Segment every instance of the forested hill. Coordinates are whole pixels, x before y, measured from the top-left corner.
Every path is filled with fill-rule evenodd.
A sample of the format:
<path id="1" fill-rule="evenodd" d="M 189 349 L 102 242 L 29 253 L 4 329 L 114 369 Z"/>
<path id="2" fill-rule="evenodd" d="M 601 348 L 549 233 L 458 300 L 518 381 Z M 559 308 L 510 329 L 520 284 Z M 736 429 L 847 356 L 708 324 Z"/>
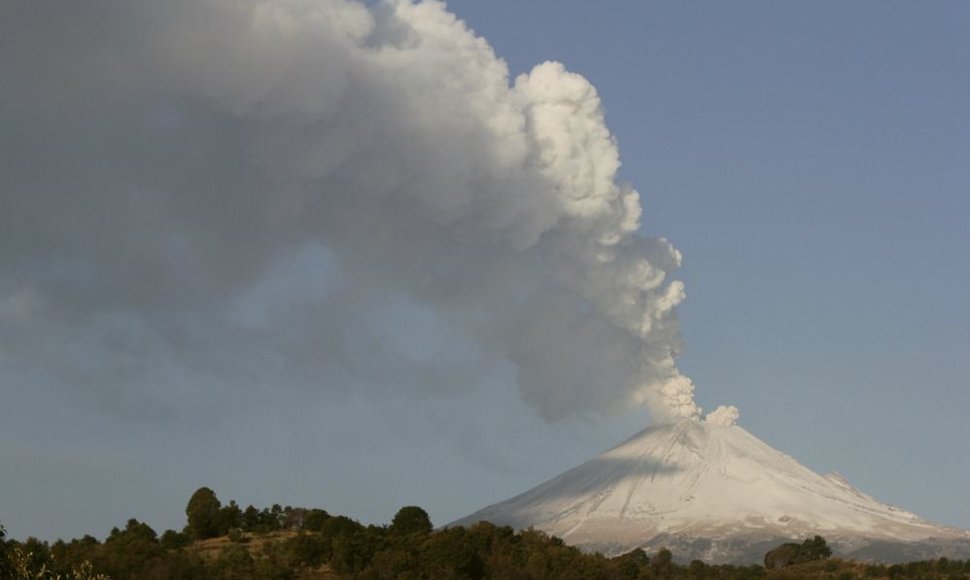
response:
<path id="1" fill-rule="evenodd" d="M 0 580 L 196 580 L 270 580 L 355 579 L 502 580 L 582 579 L 624 580 L 662 578 L 970 578 L 970 562 L 939 560 L 891 566 L 872 565 L 829 559 L 830 551 L 821 537 L 779 547 L 765 561 L 771 567 L 711 565 L 696 560 L 687 564 L 676 564 L 667 549 L 651 554 L 638 550 L 613 558 L 583 552 L 539 531 L 519 531 L 482 522 L 471 526 L 434 530 L 426 511 L 416 506 L 402 507 L 387 526 L 363 525 L 347 516 L 333 515 L 322 509 L 273 506 L 262 510 L 252 506 L 242 509 L 233 500 L 223 506 L 213 491 L 204 487 L 195 492 L 186 505 L 186 525 L 181 531 L 169 530 L 159 535 L 147 524 L 131 518 L 123 528 L 114 528 L 103 542 L 91 536 L 51 543 L 33 538 L 22 540 L 6 539 L 0 526 Z"/>

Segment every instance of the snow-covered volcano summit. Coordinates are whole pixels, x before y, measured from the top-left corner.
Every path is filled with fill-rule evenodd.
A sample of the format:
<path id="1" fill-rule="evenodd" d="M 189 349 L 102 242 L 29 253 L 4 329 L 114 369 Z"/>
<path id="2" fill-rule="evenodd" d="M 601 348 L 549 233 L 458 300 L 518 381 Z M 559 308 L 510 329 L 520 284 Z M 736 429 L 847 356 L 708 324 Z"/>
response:
<path id="1" fill-rule="evenodd" d="M 943 555 L 962 557 L 970 556 L 970 533 L 930 523 L 913 514 L 882 503 L 852 487 L 838 475 L 821 476 L 759 440 L 739 426 L 722 426 L 689 418 L 680 422 L 649 427 L 611 450 L 520 495 L 487 507 L 454 523 L 462 526 L 485 520 L 518 528 L 534 527 L 563 538 L 567 543 L 616 555 L 640 546 L 646 549 L 668 546 L 682 559 L 701 558 L 710 561 L 759 561 L 768 547 L 788 539 L 824 535 L 839 553 L 886 560 Z"/>

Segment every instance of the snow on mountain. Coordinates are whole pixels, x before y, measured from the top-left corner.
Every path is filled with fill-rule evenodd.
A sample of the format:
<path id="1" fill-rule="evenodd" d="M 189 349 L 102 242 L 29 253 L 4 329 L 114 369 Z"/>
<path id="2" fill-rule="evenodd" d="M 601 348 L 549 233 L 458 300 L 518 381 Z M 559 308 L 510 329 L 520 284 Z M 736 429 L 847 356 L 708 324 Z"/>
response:
<path id="1" fill-rule="evenodd" d="M 970 557 L 970 532 L 929 523 L 911 513 L 880 502 L 853 487 L 838 474 L 821 476 L 759 440 L 738 425 L 723 426 L 691 418 L 680 422 L 649 427 L 607 452 L 520 495 L 485 508 L 451 524 L 468 525 L 484 520 L 521 529 L 531 526 L 564 539 L 567 543 L 613 555 L 639 547 L 649 550 L 667 546 L 682 560 L 699 558 L 712 562 L 760 561 L 766 550 L 783 541 L 823 535 L 838 553 L 876 560 L 898 560 L 893 554 L 909 554 L 905 557 Z"/>

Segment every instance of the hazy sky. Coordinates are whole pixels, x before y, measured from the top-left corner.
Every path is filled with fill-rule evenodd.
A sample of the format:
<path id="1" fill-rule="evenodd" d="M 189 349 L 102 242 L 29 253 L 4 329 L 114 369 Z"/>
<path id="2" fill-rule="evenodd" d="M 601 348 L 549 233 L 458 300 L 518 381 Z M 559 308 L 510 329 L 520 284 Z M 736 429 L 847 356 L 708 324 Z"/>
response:
<path id="1" fill-rule="evenodd" d="M 935 521 L 969 528 L 970 308 L 965 297 L 970 277 L 970 75 L 970 9 L 961 3 L 829 3 L 452 2 L 448 5 L 499 57 L 432 6 L 349 5 L 321 0 L 150 3 L 104 0 L 84 5 L 0 2 L 0 460 L 0 520 L 12 537 L 99 535 L 135 516 L 157 529 L 181 528 L 187 497 L 202 484 L 239 503 L 315 506 L 382 524 L 403 504 L 423 505 L 439 525 L 526 489 L 626 438 L 671 405 L 656 399 L 663 386 L 691 377 L 699 406 L 737 405 L 742 427 L 821 473 L 837 471 L 869 494 Z M 649 329 L 615 306 L 635 294 Z M 616 149 L 603 130 L 596 93 L 623 163 L 614 179 Z M 628 183 L 639 192 L 643 215 L 637 222 Z M 684 282 L 687 298 L 678 304 L 673 279 Z M 674 367 L 665 355 L 683 350 Z"/>

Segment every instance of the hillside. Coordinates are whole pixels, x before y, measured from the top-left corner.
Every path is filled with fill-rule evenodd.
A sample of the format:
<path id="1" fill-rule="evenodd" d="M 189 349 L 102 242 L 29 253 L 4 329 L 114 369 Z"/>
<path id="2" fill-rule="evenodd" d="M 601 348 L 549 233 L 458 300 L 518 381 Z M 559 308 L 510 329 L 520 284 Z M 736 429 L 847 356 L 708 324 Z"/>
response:
<path id="1" fill-rule="evenodd" d="M 402 507 L 388 525 L 364 525 L 345 516 L 332 516 L 324 510 L 274 506 L 260 510 L 250 507 L 242 510 L 233 502 L 223 507 L 209 488 L 201 488 L 188 503 L 188 523 L 183 531 L 166 530 L 160 537 L 146 524 L 131 518 L 123 528 L 114 528 L 103 542 L 91 536 L 51 543 L 35 539 L 0 541 L 0 580 L 331 580 L 335 579 L 388 580 L 614 580 L 702 578 L 735 579 L 776 578 L 970 578 L 970 562 L 941 559 L 889 567 L 827 558 L 830 552 L 823 538 L 808 539 L 801 545 L 778 547 L 773 553 L 785 555 L 768 560 L 772 566 L 727 564 L 713 565 L 700 560 L 678 563 L 669 549 L 637 550 L 612 557 L 582 551 L 538 530 L 519 531 L 485 522 L 434 530 L 425 510 L 415 506 Z"/>
<path id="2" fill-rule="evenodd" d="M 882 503 L 857 489 L 837 474 L 820 476 L 787 455 L 771 447 L 737 425 L 723 426 L 690 419 L 647 428 L 609 451 L 522 494 L 490 506 L 454 522 L 460 526 L 484 520 L 521 529 L 532 527 L 563 538 L 569 544 L 615 556 L 639 547 L 651 551 L 667 545 L 682 562 L 697 558 L 710 562 L 759 562 L 767 549 L 783 541 L 820 534 L 826 537 L 839 555 L 891 562 L 940 556 L 970 558 L 970 532 L 930 523 L 907 511 Z"/>

